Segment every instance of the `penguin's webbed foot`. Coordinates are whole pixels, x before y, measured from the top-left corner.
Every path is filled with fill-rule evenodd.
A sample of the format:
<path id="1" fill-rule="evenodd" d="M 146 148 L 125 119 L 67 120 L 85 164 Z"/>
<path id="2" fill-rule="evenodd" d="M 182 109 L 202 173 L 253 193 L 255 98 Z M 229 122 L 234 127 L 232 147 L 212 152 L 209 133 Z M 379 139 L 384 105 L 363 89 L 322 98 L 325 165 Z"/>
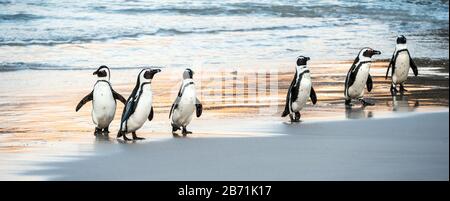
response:
<path id="1" fill-rule="evenodd" d="M 300 112 L 295 112 L 295 117 L 294 122 L 300 122 L 300 118 L 301 116 Z"/>
<path id="2" fill-rule="evenodd" d="M 193 132 L 189 131 L 186 130 L 181 133 L 184 135 L 189 134 L 193 134 L 191 133 Z"/>
<path id="3" fill-rule="evenodd" d="M 125 134 L 122 135 L 124 141 L 131 141 L 131 139 L 127 138 Z"/>
<path id="4" fill-rule="evenodd" d="M 180 130 L 180 127 L 175 125 L 175 124 L 172 123 L 171 126 L 172 124 L 172 133 L 177 132 L 175 131 Z"/>
<path id="5" fill-rule="evenodd" d="M 345 103 L 346 108 L 347 107 L 351 107 L 352 106 L 351 101 L 351 99 L 349 99 L 347 100 L 346 98 Z"/>
<path id="6" fill-rule="evenodd" d="M 184 137 L 185 136 L 188 134 L 192 134 L 192 132 L 187 130 L 186 127 L 183 127 L 182 133 Z"/>
<path id="7" fill-rule="evenodd" d="M 126 137 L 126 132 L 122 131 L 119 131 L 117 137 L 117 138 L 122 137 L 123 137 L 123 140 L 125 141 L 129 141 L 132 140 Z"/>
<path id="8" fill-rule="evenodd" d="M 291 114 L 289 114 L 290 120 L 291 122 L 295 122 L 295 119 L 293 115 Z"/>
<path id="9" fill-rule="evenodd" d="M 101 135 L 102 133 L 102 129 L 96 127 L 94 132 L 94 136 Z"/>
<path id="10" fill-rule="evenodd" d="M 180 127 L 172 123 L 171 125 L 172 127 L 172 133 L 173 137 L 179 137 L 177 133 L 175 132 L 181 129 L 180 128 Z"/>
<path id="11" fill-rule="evenodd" d="M 400 93 L 403 94 L 403 93 L 409 91 L 405 89 L 403 84 L 400 84 Z"/>
<path id="12" fill-rule="evenodd" d="M 143 140 L 146 138 L 138 137 L 137 138 L 136 132 L 132 132 L 133 141 L 134 140 Z"/>
<path id="13" fill-rule="evenodd" d="M 362 106 L 372 106 L 376 104 L 367 101 L 361 98 L 361 99 L 358 100 L 364 105 Z"/>
<path id="14" fill-rule="evenodd" d="M 109 127 L 108 127 L 104 129 L 102 133 L 106 135 L 107 135 L 111 132 L 109 132 Z"/>

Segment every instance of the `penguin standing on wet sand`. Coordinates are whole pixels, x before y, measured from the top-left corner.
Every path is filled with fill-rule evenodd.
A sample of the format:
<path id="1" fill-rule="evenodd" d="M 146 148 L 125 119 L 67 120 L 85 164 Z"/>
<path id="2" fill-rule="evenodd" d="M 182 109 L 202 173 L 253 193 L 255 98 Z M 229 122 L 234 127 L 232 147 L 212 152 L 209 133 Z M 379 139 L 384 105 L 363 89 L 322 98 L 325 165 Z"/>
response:
<path id="1" fill-rule="evenodd" d="M 291 122 L 299 122 L 301 114 L 299 112 L 306 104 L 308 97 L 311 98 L 312 103 L 316 105 L 317 99 L 316 94 L 314 88 L 312 87 L 312 83 L 309 69 L 307 65 L 307 61 L 311 59 L 309 57 L 299 56 L 297 59 L 297 63 L 295 76 L 290 85 L 286 99 L 285 109 L 282 115 L 283 118 L 289 114 Z"/>
<path id="2" fill-rule="evenodd" d="M 92 109 L 92 120 L 96 126 L 94 136 L 102 133 L 109 134 L 109 126 L 114 117 L 116 109 L 116 98 L 120 101 L 125 104 L 126 100 L 118 92 L 114 91 L 110 83 L 110 69 L 106 66 L 103 65 L 98 68 L 92 75 L 97 75 L 98 80 L 95 84 L 92 92 L 87 95 L 80 101 L 76 107 L 76 112 L 85 104 L 90 101 L 92 101 L 93 108 Z"/>
<path id="3" fill-rule="evenodd" d="M 183 136 L 193 133 L 186 129 L 187 125 L 191 122 L 194 111 L 196 112 L 196 117 L 200 117 L 202 113 L 202 109 L 203 107 L 201 103 L 196 96 L 195 83 L 194 85 L 193 76 L 194 72 L 189 68 L 184 71 L 183 76 L 183 81 L 175 101 L 172 105 L 169 116 L 169 119 L 171 116 L 172 132 L 175 137 L 177 130 L 182 129 Z"/>
<path id="4" fill-rule="evenodd" d="M 417 67 L 412 58 L 407 48 L 406 37 L 402 35 L 397 37 L 397 42 L 395 50 L 389 64 L 386 74 L 385 79 L 387 79 L 390 68 L 392 67 L 391 75 L 392 81 L 390 90 L 392 95 L 394 95 L 398 92 L 397 85 L 400 84 L 400 94 L 406 91 L 403 84 L 407 80 L 410 67 L 412 69 L 415 76 L 418 76 L 418 71 Z"/>
<path id="5" fill-rule="evenodd" d="M 133 140 L 142 140 L 146 138 L 137 137 L 136 132 L 139 128 L 141 128 L 147 119 L 150 121 L 153 119 L 152 93 L 151 84 L 153 78 L 155 74 L 161 71 L 160 69 L 143 69 L 138 76 L 136 85 L 128 99 L 125 107 L 122 114 L 120 128 L 117 137 L 123 137 L 123 139 L 128 141 L 130 139 L 126 137 L 126 134 L 131 132 L 132 134 Z"/>
<path id="6" fill-rule="evenodd" d="M 346 77 L 344 94 L 345 96 L 345 105 L 350 107 L 352 99 L 358 99 L 364 106 L 371 105 L 375 104 L 367 102 L 363 98 L 365 85 L 370 93 L 373 87 L 373 83 L 372 78 L 369 73 L 370 68 L 371 64 L 372 56 L 381 54 L 381 52 L 377 50 L 373 50 L 372 48 L 366 48 L 361 49 L 354 61 Z"/>

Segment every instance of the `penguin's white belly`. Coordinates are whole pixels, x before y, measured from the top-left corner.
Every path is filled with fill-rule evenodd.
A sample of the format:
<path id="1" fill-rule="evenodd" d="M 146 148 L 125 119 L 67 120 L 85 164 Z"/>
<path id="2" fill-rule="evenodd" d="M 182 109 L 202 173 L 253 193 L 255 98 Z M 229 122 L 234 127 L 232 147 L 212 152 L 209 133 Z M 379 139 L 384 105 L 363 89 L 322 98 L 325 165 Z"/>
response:
<path id="1" fill-rule="evenodd" d="M 192 120 L 193 114 L 195 110 L 196 98 L 196 94 L 194 85 L 189 85 L 185 89 L 176 109 L 173 111 L 172 118 L 172 122 L 177 125 L 182 126 L 187 126 L 190 122 Z"/>
<path id="2" fill-rule="evenodd" d="M 362 65 L 357 73 L 355 80 L 353 84 L 353 85 L 348 88 L 348 96 L 351 98 L 359 98 L 363 97 L 366 84 L 369 72 L 370 66 L 371 65 L 367 63 Z"/>
<path id="3" fill-rule="evenodd" d="M 294 112 L 298 112 L 299 111 L 305 106 L 310 94 L 311 90 L 311 80 L 309 77 L 305 76 L 303 76 L 303 77 L 300 84 L 298 96 L 296 101 L 292 103 L 292 109 Z"/>
<path id="4" fill-rule="evenodd" d="M 127 122 L 127 128 L 128 132 L 133 132 L 141 128 L 148 118 L 149 115 L 151 111 L 152 103 L 152 92 L 150 91 L 146 91 L 141 94 L 139 101 L 134 112 L 129 118 Z"/>
<path id="5" fill-rule="evenodd" d="M 392 77 L 392 79 L 393 83 L 398 84 L 400 84 L 406 81 L 407 79 L 410 66 L 410 62 L 409 55 L 404 51 L 405 52 L 400 52 L 395 62 L 395 71 Z"/>
<path id="6" fill-rule="evenodd" d="M 102 128 L 107 128 L 111 122 L 114 118 L 116 107 L 116 102 L 114 98 L 110 87 L 108 83 L 107 83 L 100 82 L 95 85 L 94 89 L 93 98 L 93 103 L 92 118 L 95 125 L 99 128 L 104 129 Z"/>

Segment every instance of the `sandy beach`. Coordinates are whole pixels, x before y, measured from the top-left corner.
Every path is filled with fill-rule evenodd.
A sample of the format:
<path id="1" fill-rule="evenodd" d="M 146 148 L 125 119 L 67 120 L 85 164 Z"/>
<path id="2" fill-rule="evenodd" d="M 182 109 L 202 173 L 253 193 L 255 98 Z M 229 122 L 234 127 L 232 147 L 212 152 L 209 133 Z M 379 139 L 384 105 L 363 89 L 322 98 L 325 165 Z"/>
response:
<path id="1" fill-rule="evenodd" d="M 322 62 L 311 63 L 313 82 L 318 98 L 318 105 L 309 104 L 302 112 L 302 123 L 292 125 L 285 119 L 279 117 L 284 105 L 285 92 L 292 77 L 293 69 L 289 67 L 250 69 L 241 68 L 229 69 L 195 69 L 198 92 L 205 109 L 203 116 L 194 120 L 189 127 L 195 133 L 185 138 L 172 138 L 168 113 L 179 86 L 179 76 L 183 69 L 165 69 L 155 77 L 153 84 L 155 119 L 145 124 L 138 134 L 148 139 L 129 144 L 115 138 L 123 105 L 119 104 L 109 137 L 94 137 L 89 103 L 77 113 L 73 110 L 79 100 L 90 91 L 95 80 L 90 70 L 31 70 L 0 73 L 2 102 L 0 114 L 3 120 L 0 124 L 0 159 L 0 179 L 5 180 L 178 180 L 414 180 L 448 180 L 448 61 L 421 60 L 420 77 L 411 77 L 406 86 L 409 91 L 402 96 L 391 97 L 388 89 L 389 81 L 384 79 L 386 60 L 373 63 L 371 73 L 375 80 L 373 93 L 367 93 L 367 99 L 376 102 L 375 106 L 362 108 L 358 103 L 351 109 L 346 109 L 342 100 L 343 80 L 351 61 L 330 63 Z M 111 83 L 118 92 L 127 97 L 134 85 L 133 78 L 140 69 L 128 70 L 112 68 Z"/>
<path id="2" fill-rule="evenodd" d="M 230 135 L 234 132 L 254 132 L 256 136 L 227 137 L 223 136 L 205 137 L 170 138 L 131 143 L 124 143 L 110 139 L 91 139 L 91 143 L 74 146 L 75 142 L 64 142 L 54 143 L 22 158 L 12 153 L 2 153 L 2 179 L 47 180 L 218 180 L 401 180 L 405 181 L 416 180 L 448 180 L 449 147 L 448 126 L 449 114 L 445 111 L 434 113 L 405 113 L 386 118 L 333 121 L 306 122 L 298 124 L 290 124 L 279 122 L 267 122 L 263 123 L 251 120 L 240 120 L 238 129 L 235 120 L 225 120 L 222 126 L 209 126 L 215 123 L 208 120 L 197 129 L 221 129 L 224 135 Z M 72 155 L 61 154 L 60 149 Z M 9 172 L 5 171 L 5 165 L 9 165 Z"/>
<path id="3" fill-rule="evenodd" d="M 262 136 L 241 138 L 178 138 L 133 144 L 97 143 L 90 149 L 91 155 L 62 162 L 40 162 L 37 170 L 25 171 L 24 176 L 40 176 L 57 180 L 448 180 L 449 147 L 448 124 L 444 125 L 449 119 L 448 112 L 421 114 L 403 114 L 401 118 L 397 117 L 372 120 L 362 120 L 306 123 L 289 125 L 278 122 L 256 123 L 252 121 L 240 121 L 241 130 L 251 130 L 258 133 Z M 229 125 L 237 122 L 228 119 L 224 124 Z M 420 124 L 411 125 L 411 122 L 420 122 Z M 229 128 L 234 126 L 223 126 Z"/>

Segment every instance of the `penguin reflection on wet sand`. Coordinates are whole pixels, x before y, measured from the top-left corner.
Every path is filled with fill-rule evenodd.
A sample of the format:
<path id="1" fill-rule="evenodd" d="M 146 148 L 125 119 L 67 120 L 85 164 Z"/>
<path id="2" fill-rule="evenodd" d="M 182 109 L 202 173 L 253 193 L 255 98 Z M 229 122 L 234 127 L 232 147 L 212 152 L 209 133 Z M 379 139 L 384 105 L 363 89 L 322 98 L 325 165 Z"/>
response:
<path id="1" fill-rule="evenodd" d="M 345 82 L 345 89 L 344 93 L 345 97 L 345 106 L 351 106 L 351 99 L 358 99 L 364 106 L 371 105 L 375 104 L 368 102 L 363 99 L 365 85 L 370 93 L 373 87 L 373 83 L 371 75 L 369 73 L 371 64 L 372 56 L 381 54 L 381 52 L 377 50 L 373 50 L 372 48 L 366 48 L 361 49 L 348 72 Z"/>
<path id="2" fill-rule="evenodd" d="M 371 111 L 366 111 L 364 107 L 356 108 L 350 107 L 346 107 L 345 110 L 345 117 L 348 119 L 363 119 L 372 118 L 373 116 L 373 112 Z"/>
<path id="3" fill-rule="evenodd" d="M 392 111 L 397 112 L 409 112 L 413 111 L 417 108 L 419 107 L 419 101 L 417 100 L 408 100 L 410 99 L 406 96 L 402 95 L 393 95 L 392 98 L 392 105 L 387 104 L 388 107 L 392 107 Z M 415 104 L 410 104 L 410 102 L 412 102 Z"/>
<path id="4" fill-rule="evenodd" d="M 123 139 L 127 141 L 131 139 L 126 137 L 126 134 L 131 132 L 132 134 L 133 140 L 142 140 L 146 138 L 137 137 L 136 131 L 141 128 L 148 118 L 150 122 L 153 118 L 152 94 L 151 83 L 153 78 L 155 74 L 161 71 L 160 69 L 143 69 L 139 74 L 137 78 L 137 82 L 131 94 L 126 102 L 122 115 L 120 127 L 117 137 L 123 137 Z"/>
<path id="5" fill-rule="evenodd" d="M 188 131 L 186 127 L 191 122 L 194 111 L 196 112 L 196 117 L 200 117 L 202 113 L 202 109 L 203 107 L 196 95 L 195 85 L 193 80 L 193 76 L 194 72 L 189 68 L 184 71 L 183 76 L 183 81 L 175 101 L 172 105 L 169 116 L 170 119 L 171 117 L 172 133 L 175 136 L 177 136 L 176 131 L 182 129 L 183 136 L 185 136 L 193 132 Z"/>
<path id="6" fill-rule="evenodd" d="M 299 56 L 297 59 L 296 73 L 292 81 L 287 94 L 285 108 L 284 112 L 282 113 L 282 117 L 289 115 L 291 122 L 299 122 L 301 116 L 300 112 L 306 104 L 308 98 L 311 98 L 312 103 L 316 105 L 317 99 L 316 94 L 314 88 L 312 87 L 312 83 L 309 69 L 307 65 L 307 61 L 311 59 L 309 57 Z"/>
<path id="7" fill-rule="evenodd" d="M 397 37 L 397 43 L 386 73 L 385 79 L 387 79 L 389 71 L 392 66 L 391 77 L 392 81 L 390 90 L 392 95 L 394 95 L 398 92 L 397 87 L 398 83 L 400 86 L 400 93 L 404 93 L 406 91 L 404 87 L 404 82 L 407 80 L 410 67 L 412 69 L 415 76 L 418 76 L 418 71 L 417 67 L 410 54 L 407 47 L 406 41 L 406 37 L 402 35 Z"/>
<path id="8" fill-rule="evenodd" d="M 103 133 L 106 135 L 109 133 L 109 126 L 111 122 L 114 118 L 116 109 L 116 98 L 120 101 L 125 104 L 126 101 L 124 97 L 115 91 L 113 89 L 110 83 L 110 69 L 106 66 L 102 65 L 92 74 L 97 76 L 97 81 L 94 85 L 94 89 L 80 101 L 76 107 L 76 112 L 85 104 L 90 101 L 92 101 L 92 120 L 96 126 L 95 130 L 94 135 L 99 135 Z"/>

